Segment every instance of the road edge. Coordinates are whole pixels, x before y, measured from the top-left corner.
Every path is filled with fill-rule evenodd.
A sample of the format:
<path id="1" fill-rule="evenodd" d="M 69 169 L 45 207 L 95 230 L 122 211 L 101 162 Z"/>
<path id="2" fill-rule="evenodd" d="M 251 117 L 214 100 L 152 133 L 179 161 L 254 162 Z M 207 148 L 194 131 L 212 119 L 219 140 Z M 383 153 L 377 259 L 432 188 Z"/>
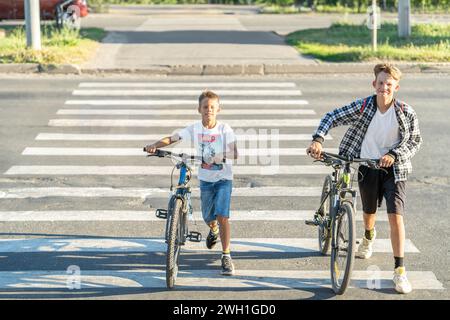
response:
<path id="1" fill-rule="evenodd" d="M 310 74 L 371 73 L 375 62 L 369 63 L 320 63 L 316 61 L 310 64 L 246 64 L 222 65 L 156 65 L 143 69 L 121 68 L 86 68 L 71 64 L 50 65 L 36 64 L 0 64 L 0 74 L 10 73 L 21 74 L 57 74 L 88 75 L 127 74 L 150 75 L 162 75 L 166 76 L 175 75 L 190 75 L 194 76 L 217 75 L 227 76 L 246 75 L 277 75 Z M 394 63 L 401 69 L 403 73 L 450 73 L 450 63 Z"/>

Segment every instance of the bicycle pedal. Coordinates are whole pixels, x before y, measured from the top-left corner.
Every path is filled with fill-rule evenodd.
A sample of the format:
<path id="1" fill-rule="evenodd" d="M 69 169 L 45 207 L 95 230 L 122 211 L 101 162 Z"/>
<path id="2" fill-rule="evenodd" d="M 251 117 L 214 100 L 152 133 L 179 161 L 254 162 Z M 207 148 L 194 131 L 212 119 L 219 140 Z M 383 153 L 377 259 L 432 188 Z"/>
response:
<path id="1" fill-rule="evenodd" d="M 189 232 L 188 236 L 187 237 L 189 241 L 196 242 L 201 242 L 202 240 L 202 234 L 198 232 Z"/>
<path id="2" fill-rule="evenodd" d="M 311 226 L 318 226 L 318 223 L 314 220 L 305 220 L 305 224 Z"/>
<path id="3" fill-rule="evenodd" d="M 167 210 L 165 209 L 156 209 L 155 215 L 157 215 L 155 216 L 161 219 L 167 219 Z"/>

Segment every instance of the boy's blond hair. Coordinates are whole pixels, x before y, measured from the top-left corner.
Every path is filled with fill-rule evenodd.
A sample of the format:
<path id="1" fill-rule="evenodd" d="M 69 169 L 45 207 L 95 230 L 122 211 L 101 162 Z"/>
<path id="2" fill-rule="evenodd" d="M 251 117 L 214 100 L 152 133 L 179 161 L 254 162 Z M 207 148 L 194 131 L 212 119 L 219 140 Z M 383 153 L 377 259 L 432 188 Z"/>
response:
<path id="1" fill-rule="evenodd" d="M 374 68 L 375 79 L 376 79 L 379 73 L 384 72 L 388 74 L 394 79 L 398 81 L 400 80 L 402 74 L 400 70 L 396 67 L 393 65 L 389 63 L 379 63 L 381 64 L 377 64 Z"/>
<path id="2" fill-rule="evenodd" d="M 201 102 L 206 98 L 211 99 L 216 99 L 219 103 L 219 96 L 215 93 L 209 90 L 204 90 L 206 91 L 202 92 L 198 99 L 199 103 L 199 107 L 201 106 Z"/>

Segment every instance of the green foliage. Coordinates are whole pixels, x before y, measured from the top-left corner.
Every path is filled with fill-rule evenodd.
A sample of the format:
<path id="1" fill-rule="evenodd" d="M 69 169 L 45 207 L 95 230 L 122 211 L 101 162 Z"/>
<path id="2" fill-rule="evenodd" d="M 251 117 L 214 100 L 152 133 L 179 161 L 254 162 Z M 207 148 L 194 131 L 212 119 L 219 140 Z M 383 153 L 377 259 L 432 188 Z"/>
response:
<path id="1" fill-rule="evenodd" d="M 310 8 L 319 12 L 336 12 L 341 13 L 345 12 L 354 13 L 364 13 L 371 4 L 373 0 L 208 0 L 120 0 L 90 0 L 89 3 L 92 7 L 104 4 L 119 4 L 121 5 L 134 4 L 142 5 L 157 4 L 234 4 L 240 5 L 255 4 L 264 5 L 268 7 L 290 7 L 290 6 Z M 410 0 L 411 4 L 412 12 L 450 12 L 450 0 Z M 398 7 L 398 0 L 377 0 L 377 4 L 385 11 L 396 11 Z M 267 10 L 267 12 L 283 12 L 283 9 Z"/>
<path id="2" fill-rule="evenodd" d="M 289 34 L 287 38 L 288 43 L 296 47 L 301 53 L 313 56 L 324 61 L 354 61 L 391 60 L 435 62 L 450 62 L 450 25 L 430 24 L 418 24 L 412 26 L 412 35 L 408 38 L 399 38 L 397 34 L 397 25 L 393 23 L 384 23 L 378 31 L 378 51 L 374 52 L 371 48 L 371 31 L 364 25 L 359 25 L 340 23 L 335 23 L 330 28 L 303 30 Z"/>
<path id="3" fill-rule="evenodd" d="M 52 25 L 43 24 L 41 28 L 41 40 L 42 50 L 36 51 L 26 47 L 26 32 L 24 26 L 4 28 L 8 31 L 6 37 L 0 40 L 0 63 L 75 63 L 85 60 L 91 53 L 99 41 L 105 36 L 106 32 L 102 29 L 92 28 L 77 30 L 65 28 L 60 30 Z"/>

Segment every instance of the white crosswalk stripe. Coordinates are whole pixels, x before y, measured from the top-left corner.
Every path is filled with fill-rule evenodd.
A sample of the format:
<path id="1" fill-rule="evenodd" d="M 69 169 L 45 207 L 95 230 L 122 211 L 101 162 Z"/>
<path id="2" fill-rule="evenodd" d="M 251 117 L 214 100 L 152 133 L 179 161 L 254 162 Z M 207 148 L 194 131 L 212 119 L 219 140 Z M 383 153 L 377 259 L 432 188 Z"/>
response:
<path id="1" fill-rule="evenodd" d="M 134 127 L 168 127 L 177 128 L 190 125 L 194 121 L 184 121 L 171 119 L 163 120 L 159 119 L 155 120 L 127 119 L 50 119 L 48 125 L 51 127 Z M 319 119 L 250 119 L 238 120 L 234 119 L 225 121 L 232 127 L 249 127 L 253 128 L 270 127 L 274 127 L 278 128 L 283 127 L 316 127 L 319 123 Z"/>
<path id="2" fill-rule="evenodd" d="M 104 105 L 110 106 L 117 105 L 142 106 L 174 106 L 187 105 L 193 107 L 198 107 L 198 100 L 194 99 L 188 100 L 175 99 L 159 100 L 141 100 L 119 99 L 111 100 L 113 99 L 102 99 L 94 100 L 90 99 L 82 100 L 76 100 L 74 99 L 65 101 L 65 105 L 97 105 L 95 106 Z M 306 105 L 309 103 L 305 100 L 298 99 L 294 100 L 268 100 L 255 99 L 249 100 L 221 99 L 221 105 L 224 106 L 232 105 L 247 106 L 253 105 L 258 106 L 290 105 L 295 106 Z"/>
<path id="3" fill-rule="evenodd" d="M 192 96 L 199 97 L 199 90 L 172 90 L 174 89 L 166 90 L 141 90 L 137 89 L 133 90 L 93 90 L 85 89 L 87 90 L 74 90 L 72 95 L 79 96 Z M 271 96 L 300 96 L 303 94 L 298 90 L 270 90 L 260 89 L 256 90 L 240 89 L 236 90 L 224 89 L 220 91 L 220 96 L 262 96 L 266 95 Z"/>
<path id="4" fill-rule="evenodd" d="M 3 174 L 8 175 L 161 175 L 170 176 L 173 166 L 83 166 L 74 166 L 54 165 L 46 166 L 32 165 L 26 166 L 13 166 Z M 290 166 L 276 165 L 272 166 L 234 166 L 233 171 L 233 175 L 254 175 L 258 176 L 285 175 L 325 175 L 331 173 L 330 167 L 307 165 L 294 165 Z M 196 174 L 196 169 L 193 173 Z"/>
<path id="5" fill-rule="evenodd" d="M 79 84 L 80 88 L 147 88 L 153 88 L 157 87 L 162 88 L 195 88 L 199 90 L 203 90 L 207 88 L 210 90 L 220 89 L 232 87 L 233 88 L 295 88 L 296 84 L 292 82 L 197 82 L 193 83 L 187 82 L 83 82 Z"/>
<path id="6" fill-rule="evenodd" d="M 138 156 L 142 157 L 144 155 L 142 148 L 64 148 L 54 147 L 50 148 L 36 147 L 27 147 L 22 153 L 22 155 L 60 156 Z M 251 149 L 241 148 L 239 151 L 239 156 L 265 156 L 269 155 L 274 156 L 274 155 L 283 156 L 307 156 L 306 152 L 306 148 L 265 148 Z M 171 148 L 171 152 L 194 154 L 195 150 L 188 148 Z M 337 149 L 331 148 L 333 149 L 328 148 L 324 151 L 336 153 Z"/>
<path id="7" fill-rule="evenodd" d="M 72 211 L 68 210 L 62 211 L 0 211 L 0 221 L 6 222 L 17 221 L 114 221 L 163 221 L 156 217 L 153 210 L 142 211 L 132 210 L 90 210 L 86 211 L 80 210 Z M 314 212 L 313 210 L 232 210 L 230 221 L 302 221 L 312 219 Z M 385 211 L 381 211 L 377 213 L 377 221 L 388 221 L 387 216 Z M 194 211 L 193 216 L 194 221 L 199 222 L 204 222 L 200 211 Z M 356 220 L 362 222 L 362 215 L 357 213 Z"/>
<path id="8" fill-rule="evenodd" d="M 148 141 L 153 141 L 158 140 L 163 136 L 171 136 L 172 133 L 154 134 L 92 134 L 82 133 L 78 134 L 52 133 L 39 133 L 34 140 L 44 140 L 49 141 L 53 140 L 66 141 Z M 282 141 L 311 141 L 311 134 L 270 134 L 266 133 L 256 134 L 236 134 L 237 141 L 269 141 L 273 140 Z M 324 140 L 332 140 L 332 135 L 327 135 Z"/>
<path id="9" fill-rule="evenodd" d="M 164 238 L 116 238 L 112 239 L 108 238 L 39 238 L 35 239 L 17 238 L 12 239 L 0 239 L 0 244 L 3 253 L 14 252 L 166 252 L 166 246 Z M 234 253 L 247 252 L 267 252 L 290 253 L 317 252 L 317 238 L 234 238 L 230 241 Z M 390 239 L 377 239 L 374 243 L 373 251 L 377 253 L 391 253 L 392 251 Z M 204 242 L 198 243 L 194 242 L 183 248 L 183 252 L 196 252 L 211 251 L 206 246 Z M 419 253 L 419 251 L 414 245 L 411 240 L 405 239 L 405 253 Z"/>
<path id="10" fill-rule="evenodd" d="M 161 115 L 170 116 L 178 115 L 187 116 L 194 116 L 198 117 L 198 110 L 192 109 L 182 110 L 184 109 L 154 109 L 150 110 L 142 109 L 61 109 L 57 111 L 57 115 L 148 115 L 163 116 Z M 256 110 L 252 109 L 225 109 L 220 111 L 220 116 L 237 115 L 280 115 L 316 115 L 315 111 L 311 109 L 260 109 Z"/>
<path id="11" fill-rule="evenodd" d="M 66 187 L 38 187 L 36 188 L 0 188 L 0 199 L 13 199 L 34 198 L 57 197 L 96 197 L 100 198 L 109 197 L 155 198 L 168 198 L 171 192 L 166 188 L 122 188 L 100 187 Z M 284 197 L 288 196 L 299 197 L 317 197 L 321 195 L 322 187 L 278 187 L 263 187 L 253 188 L 247 187 L 233 188 L 233 197 Z M 200 188 L 191 188 L 193 198 L 199 197 Z"/>

